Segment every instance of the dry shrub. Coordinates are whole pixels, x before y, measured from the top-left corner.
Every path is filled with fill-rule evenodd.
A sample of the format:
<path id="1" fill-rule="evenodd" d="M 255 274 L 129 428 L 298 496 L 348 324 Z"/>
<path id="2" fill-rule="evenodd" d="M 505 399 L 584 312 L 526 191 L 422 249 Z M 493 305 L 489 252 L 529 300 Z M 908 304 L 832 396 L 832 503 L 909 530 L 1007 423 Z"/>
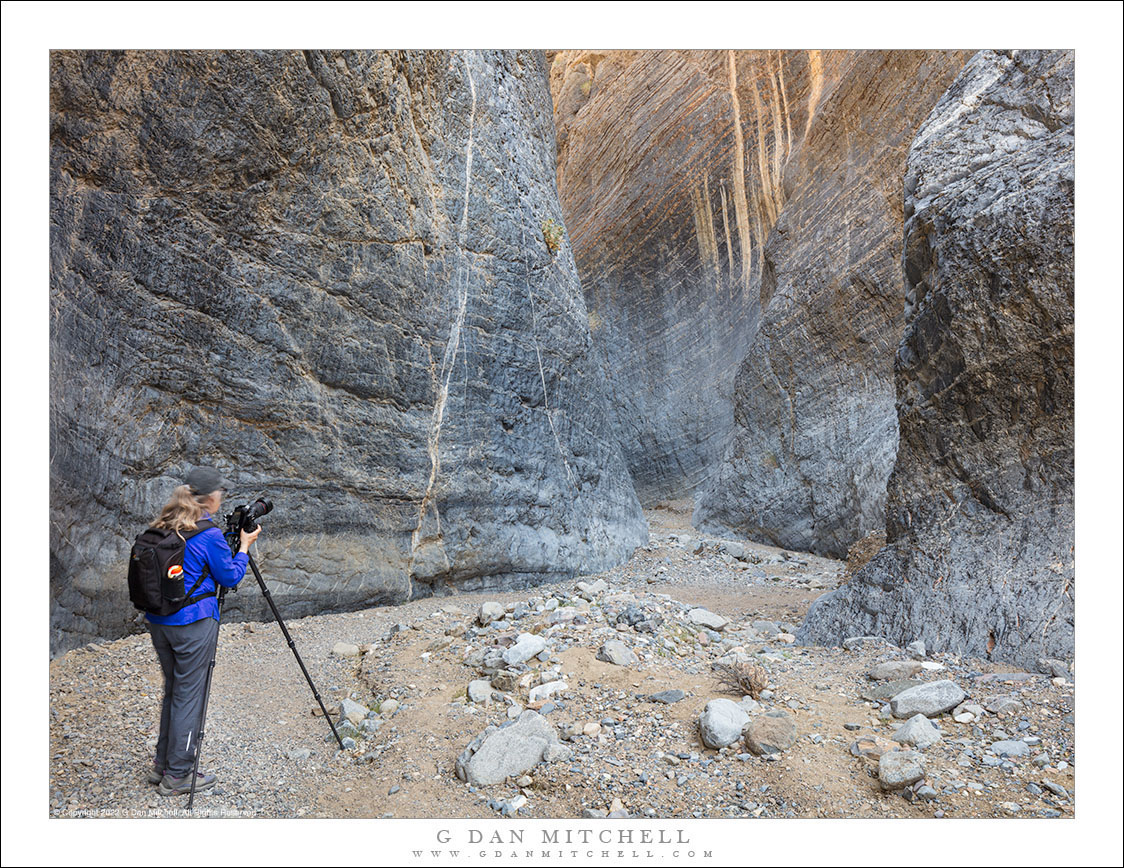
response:
<path id="1" fill-rule="evenodd" d="M 760 694 L 768 685 L 769 681 L 768 675 L 764 668 L 758 664 L 747 662 L 735 662 L 733 663 L 714 663 L 713 667 L 716 677 L 720 684 L 730 692 L 740 696 L 749 695 L 756 700 Z"/>

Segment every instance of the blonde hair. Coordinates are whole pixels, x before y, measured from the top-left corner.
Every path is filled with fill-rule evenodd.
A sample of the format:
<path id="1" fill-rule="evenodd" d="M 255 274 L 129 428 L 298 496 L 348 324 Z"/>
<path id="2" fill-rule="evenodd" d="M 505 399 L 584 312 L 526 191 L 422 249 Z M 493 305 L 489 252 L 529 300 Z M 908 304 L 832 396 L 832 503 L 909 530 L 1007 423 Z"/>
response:
<path id="1" fill-rule="evenodd" d="M 163 508 L 159 517 L 152 526 L 156 528 L 173 530 L 179 532 L 191 530 L 196 530 L 196 523 L 205 511 L 205 505 L 211 494 L 193 494 L 190 487 L 185 484 L 177 487 L 173 492 L 171 497 Z"/>

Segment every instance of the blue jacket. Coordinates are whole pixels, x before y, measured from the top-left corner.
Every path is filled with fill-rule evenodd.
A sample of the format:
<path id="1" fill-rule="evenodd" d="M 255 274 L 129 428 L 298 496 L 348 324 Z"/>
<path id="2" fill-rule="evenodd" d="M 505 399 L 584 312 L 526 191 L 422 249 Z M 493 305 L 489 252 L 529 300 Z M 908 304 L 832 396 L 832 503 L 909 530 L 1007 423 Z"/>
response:
<path id="1" fill-rule="evenodd" d="M 187 539 L 183 564 L 186 589 L 190 589 L 201 575 L 204 564 L 209 568 L 209 574 L 191 596 L 217 590 L 214 580 L 226 587 L 235 587 L 244 577 L 248 564 L 248 554 L 240 552 L 232 557 L 222 531 L 213 526 Z M 178 612 L 167 616 L 145 615 L 148 621 L 164 625 L 187 625 L 206 618 L 219 619 L 219 610 L 216 596 L 211 596 L 185 607 Z M 206 512 L 201 519 L 212 519 Z"/>

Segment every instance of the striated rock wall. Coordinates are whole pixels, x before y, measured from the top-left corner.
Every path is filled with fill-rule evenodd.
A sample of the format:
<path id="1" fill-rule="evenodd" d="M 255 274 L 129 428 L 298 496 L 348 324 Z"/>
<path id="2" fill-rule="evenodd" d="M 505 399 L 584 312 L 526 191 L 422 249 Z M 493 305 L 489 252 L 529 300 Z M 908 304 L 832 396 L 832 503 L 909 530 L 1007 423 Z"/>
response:
<path id="1" fill-rule="evenodd" d="M 552 55 L 551 81 L 558 138 L 558 187 L 591 319 L 595 344 L 610 384 L 612 427 L 621 443 L 639 496 L 645 503 L 692 493 L 726 449 L 733 423 L 732 380 L 755 331 L 759 309 L 757 286 L 764 265 L 760 250 L 786 198 L 782 170 L 803 137 L 834 60 L 816 52 L 675 51 L 574 51 L 560 51 Z"/>
<path id="2" fill-rule="evenodd" d="M 568 242 L 548 249 L 543 226 L 563 223 L 555 186 L 555 143 L 546 63 L 540 52 L 52 52 L 50 176 L 51 222 L 51 653 L 130 629 L 136 618 L 124 589 L 131 538 L 151 520 L 184 470 L 194 463 L 215 463 L 234 481 L 236 503 L 263 492 L 275 501 L 257 556 L 287 617 L 403 599 L 452 583 L 469 587 L 530 582 L 608 567 L 647 539 L 645 522 L 612 431 L 605 425 L 603 374 L 592 352 L 587 316 Z M 228 599 L 232 615 L 264 616 L 260 594 L 248 588 Z"/>
<path id="3" fill-rule="evenodd" d="M 896 446 L 892 359 L 901 328 L 904 291 L 898 262 L 905 153 L 915 131 L 971 53 L 907 51 L 564 51 L 553 54 L 551 73 L 559 147 L 559 189 L 591 318 L 595 343 L 610 382 L 613 422 L 642 501 L 695 494 L 695 525 L 712 532 L 729 530 L 786 547 L 842 556 L 853 541 L 884 526 L 885 488 Z"/>
<path id="4" fill-rule="evenodd" d="M 831 643 L 857 633 L 877 633 L 901 644 L 920 638 L 930 647 L 1033 665 L 1040 656 L 1072 658 L 1074 633 L 1074 300 L 1073 289 L 1074 161 L 1074 53 L 1059 51 L 980 52 L 976 54 L 924 123 L 910 150 L 906 180 L 906 225 L 902 260 L 907 290 L 906 329 L 895 362 L 901 444 L 889 484 L 888 545 L 846 586 L 815 601 L 798 635 L 803 642 Z"/>
<path id="5" fill-rule="evenodd" d="M 894 404 L 893 357 L 903 326 L 904 288 L 899 259 L 906 150 L 915 133 L 971 52 L 878 51 L 845 53 L 833 59 L 823 95 L 783 173 L 788 194 L 761 254 L 760 321 L 734 382 L 732 440 L 716 470 L 698 494 L 694 522 L 703 529 L 731 528 L 749 537 L 793 549 L 843 557 L 854 541 L 884 528 L 887 479 L 893 465 L 898 435 Z"/>

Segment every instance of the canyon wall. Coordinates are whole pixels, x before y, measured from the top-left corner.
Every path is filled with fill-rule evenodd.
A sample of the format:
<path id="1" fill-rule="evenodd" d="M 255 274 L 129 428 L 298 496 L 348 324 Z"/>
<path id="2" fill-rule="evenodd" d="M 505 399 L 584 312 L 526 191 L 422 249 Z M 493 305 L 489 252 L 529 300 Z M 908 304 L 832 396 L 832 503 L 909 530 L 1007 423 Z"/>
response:
<path id="1" fill-rule="evenodd" d="M 695 524 L 704 529 L 731 528 L 751 538 L 792 549 L 841 557 L 855 540 L 885 527 L 886 486 L 897 448 L 893 358 L 902 330 L 905 289 L 900 264 L 905 156 L 915 132 L 969 56 L 970 52 L 911 52 L 849 52 L 820 99 L 801 145 L 786 168 L 787 198 L 762 252 L 761 317 L 747 354 L 734 379 L 734 432 L 723 459 L 696 498 Z"/>
<path id="2" fill-rule="evenodd" d="M 455 584 L 464 588 L 528 583 L 606 568 L 648 538 L 644 519 L 605 410 L 606 385 L 591 342 L 587 315 L 558 201 L 548 71 L 542 52 L 61 51 L 50 57 L 51 653 L 136 627 L 124 586 L 129 546 L 191 464 L 215 464 L 233 481 L 235 503 L 262 493 L 276 502 L 256 554 L 284 614 L 293 616 L 400 600 Z M 232 616 L 263 617 L 266 610 L 257 590 L 247 588 L 227 599 Z"/>
<path id="3" fill-rule="evenodd" d="M 903 322 L 904 290 L 899 263 L 905 152 L 916 130 L 972 52 L 872 51 L 562 51 L 552 55 L 551 80 L 559 145 L 559 190 L 599 352 L 610 386 L 612 421 L 642 501 L 695 495 L 694 524 L 713 532 L 730 531 L 791 548 L 841 555 L 854 540 L 884 525 L 885 491 L 897 441 L 892 364 Z"/>
<path id="4" fill-rule="evenodd" d="M 921 638 L 929 647 L 1032 665 L 1042 656 L 1072 658 L 1074 637 L 1074 60 L 1072 52 L 983 51 L 974 56 L 917 133 L 908 157 L 902 265 L 906 282 L 905 332 L 895 362 L 900 444 L 889 486 L 887 545 L 847 585 L 815 601 L 799 633 L 801 642 L 832 643 L 848 635 L 875 633 L 902 644 Z"/>
<path id="5" fill-rule="evenodd" d="M 825 74 L 802 52 L 660 51 L 574 51 L 552 54 L 551 81 L 558 134 L 558 187 L 591 320 L 595 343 L 609 382 L 611 426 L 620 442 L 642 503 L 689 495 L 705 479 L 726 448 L 732 425 L 732 378 L 749 345 L 759 314 L 757 286 L 763 264 L 760 251 L 784 198 L 781 175 L 789 155 L 802 137 Z"/>

